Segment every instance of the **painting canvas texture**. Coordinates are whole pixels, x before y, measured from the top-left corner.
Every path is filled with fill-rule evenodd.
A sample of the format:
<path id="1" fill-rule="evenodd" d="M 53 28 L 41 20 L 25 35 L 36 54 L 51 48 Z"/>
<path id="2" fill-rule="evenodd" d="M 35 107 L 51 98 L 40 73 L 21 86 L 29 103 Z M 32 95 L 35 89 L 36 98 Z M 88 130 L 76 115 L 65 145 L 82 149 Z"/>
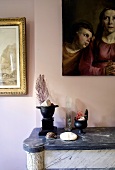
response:
<path id="1" fill-rule="evenodd" d="M 62 75 L 65 76 L 114 76 L 115 74 L 115 0 L 62 0 Z"/>

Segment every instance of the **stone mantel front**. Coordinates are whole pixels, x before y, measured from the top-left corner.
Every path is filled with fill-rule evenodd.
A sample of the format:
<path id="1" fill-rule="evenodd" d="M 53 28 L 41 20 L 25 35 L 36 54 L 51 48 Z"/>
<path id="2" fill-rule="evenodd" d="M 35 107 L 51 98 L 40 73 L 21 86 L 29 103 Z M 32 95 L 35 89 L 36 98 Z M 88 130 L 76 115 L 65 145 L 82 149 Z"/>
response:
<path id="1" fill-rule="evenodd" d="M 111 169 L 115 170 L 115 127 L 88 127 L 85 134 L 78 135 L 78 139 L 74 141 L 62 141 L 60 138 L 60 133 L 64 132 L 64 129 L 58 129 L 57 134 L 57 139 L 51 140 L 47 140 L 44 136 L 40 136 L 38 135 L 40 130 L 40 128 L 35 128 L 27 139 L 24 140 L 23 145 L 24 150 L 27 152 L 27 169 L 30 170 L 43 170 L 48 169 L 52 170 L 61 169 L 72 169 L 76 170 L 81 169 L 90 169 L 97 168 L 97 170 L 101 168 L 101 170 L 104 169 Z M 72 132 L 77 134 L 77 130 L 72 130 Z"/>

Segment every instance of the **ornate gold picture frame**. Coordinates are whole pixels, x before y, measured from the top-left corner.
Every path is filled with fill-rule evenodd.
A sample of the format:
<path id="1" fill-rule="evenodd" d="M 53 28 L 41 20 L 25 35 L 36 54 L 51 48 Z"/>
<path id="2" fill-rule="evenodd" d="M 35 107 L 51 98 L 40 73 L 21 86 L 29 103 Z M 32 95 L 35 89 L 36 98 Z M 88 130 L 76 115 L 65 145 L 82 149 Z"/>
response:
<path id="1" fill-rule="evenodd" d="M 26 18 L 24 17 L 20 18 L 0 18 L 0 95 L 23 95 L 27 94 L 26 74 L 26 52 L 25 45 L 26 29 L 25 31 L 26 25 Z"/>

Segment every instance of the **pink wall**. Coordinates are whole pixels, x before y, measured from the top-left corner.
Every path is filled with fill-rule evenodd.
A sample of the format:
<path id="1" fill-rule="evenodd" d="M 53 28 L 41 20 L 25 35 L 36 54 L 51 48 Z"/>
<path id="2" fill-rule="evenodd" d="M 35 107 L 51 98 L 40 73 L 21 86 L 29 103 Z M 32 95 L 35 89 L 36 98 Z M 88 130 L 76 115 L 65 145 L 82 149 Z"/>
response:
<path id="1" fill-rule="evenodd" d="M 27 137 L 28 137 L 33 128 L 37 125 L 35 125 L 36 120 L 35 97 L 33 90 L 34 90 L 34 76 L 35 72 L 34 67 L 35 63 L 34 50 L 34 1 L 30 0 L 1 0 L 0 3 L 0 16 L 1 18 L 10 17 L 26 17 L 27 23 L 27 67 L 29 92 L 28 95 L 20 97 L 4 96 L 5 97 L 0 96 L 0 170 L 26 170 L 26 154 L 23 149 L 23 140 Z"/>
<path id="2" fill-rule="evenodd" d="M 62 77 L 62 57 L 61 53 L 62 47 L 61 48 L 62 40 L 62 29 L 61 6 L 61 0 L 1 0 L 0 5 L 0 17 L 26 17 L 27 23 L 27 59 L 28 63 L 27 67 L 28 77 L 28 85 L 29 91 L 28 95 L 20 97 L 9 97 L 5 96 L 0 98 L 0 107 L 1 105 L 0 113 L 1 117 L 0 122 L 0 152 L 1 150 L 0 159 L 0 170 L 26 170 L 26 154 L 23 150 L 22 145 L 24 139 L 28 137 L 32 129 L 36 126 L 40 127 L 41 121 L 41 115 L 39 111 L 40 110 L 36 110 L 36 104 L 38 104 L 35 94 L 35 81 L 39 74 L 44 74 L 47 80 L 49 90 L 53 100 L 57 103 L 60 107 L 56 109 L 55 118 L 55 125 L 59 127 L 60 126 L 65 126 L 65 101 L 67 96 L 71 97 L 73 102 L 72 106 L 72 110 L 75 111 L 78 109 L 83 109 L 83 110 L 87 107 L 89 111 L 89 126 L 115 126 L 115 89 L 114 91 L 115 83 L 115 77 Z"/>

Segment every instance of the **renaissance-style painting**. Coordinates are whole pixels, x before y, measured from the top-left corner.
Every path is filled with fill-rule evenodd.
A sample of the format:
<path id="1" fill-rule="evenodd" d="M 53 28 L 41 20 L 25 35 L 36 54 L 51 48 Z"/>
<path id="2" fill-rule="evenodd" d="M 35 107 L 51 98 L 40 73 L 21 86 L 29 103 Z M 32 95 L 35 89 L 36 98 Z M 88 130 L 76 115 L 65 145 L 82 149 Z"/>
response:
<path id="1" fill-rule="evenodd" d="M 115 0 L 62 0 L 62 46 L 63 44 L 62 51 L 62 75 L 65 76 L 114 76 L 115 74 Z"/>

